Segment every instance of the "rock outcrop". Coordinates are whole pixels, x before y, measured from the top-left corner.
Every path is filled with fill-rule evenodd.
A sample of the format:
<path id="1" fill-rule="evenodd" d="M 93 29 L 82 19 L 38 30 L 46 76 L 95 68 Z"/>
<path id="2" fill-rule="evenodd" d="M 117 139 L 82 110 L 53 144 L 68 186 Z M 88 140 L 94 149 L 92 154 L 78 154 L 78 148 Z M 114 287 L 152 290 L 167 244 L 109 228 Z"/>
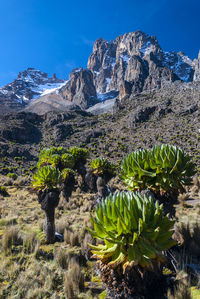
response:
<path id="1" fill-rule="evenodd" d="M 83 109 L 86 109 L 98 102 L 97 101 L 96 90 L 94 85 L 93 82 L 93 75 L 91 71 L 87 69 L 85 69 L 80 68 L 72 71 L 69 77 L 69 80 L 66 84 L 60 91 L 60 93 L 64 99 L 73 103 L 77 105 Z"/>
<path id="2" fill-rule="evenodd" d="M 195 67 L 194 76 L 194 81 L 200 81 L 200 52 L 199 50 L 198 59 L 197 58 L 194 62 Z"/>
<path id="3" fill-rule="evenodd" d="M 138 93 L 144 90 L 155 89 L 160 89 L 165 82 L 172 82 L 176 80 L 192 81 L 194 72 L 192 60 L 191 60 L 181 52 L 180 53 L 170 52 L 164 52 L 161 48 L 155 36 L 149 36 L 141 31 L 137 31 L 117 37 L 114 41 L 109 42 L 102 39 L 97 40 L 94 45 L 93 52 L 89 58 L 88 63 L 88 68 L 92 71 L 94 78 L 94 84 L 98 93 L 104 93 L 112 90 L 116 90 L 120 91 L 120 99 L 127 95 Z"/>

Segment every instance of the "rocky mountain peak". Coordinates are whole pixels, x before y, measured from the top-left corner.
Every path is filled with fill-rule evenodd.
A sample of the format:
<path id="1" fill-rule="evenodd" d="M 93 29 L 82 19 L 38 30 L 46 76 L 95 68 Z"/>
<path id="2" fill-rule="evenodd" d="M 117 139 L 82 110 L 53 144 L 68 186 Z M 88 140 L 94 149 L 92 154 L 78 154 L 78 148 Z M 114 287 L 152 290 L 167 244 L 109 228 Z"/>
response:
<path id="1" fill-rule="evenodd" d="M 0 88 L 0 94 L 1 106 L 3 103 L 6 105 L 12 110 L 18 110 L 20 106 L 21 109 L 31 100 L 62 86 L 65 80 L 58 79 L 54 73 L 53 77 L 48 77 L 47 73 L 43 73 L 39 70 L 32 68 L 27 68 L 27 69 L 19 73 L 17 77 L 13 82 L 6 85 Z"/>
<path id="2" fill-rule="evenodd" d="M 66 81 L 64 80 L 57 79 L 56 75 L 54 73 L 54 76 L 49 78 L 47 74 L 33 68 L 29 68 L 19 73 L 16 79 L 11 83 L 6 85 L 1 88 L 0 89 L 0 96 L 10 97 L 17 100 L 17 101 L 22 103 L 28 101 L 41 95 L 47 90 L 49 90 L 58 87 L 63 83 Z"/>
<path id="3" fill-rule="evenodd" d="M 177 53 L 173 51 L 164 51 L 159 44 L 155 36 L 151 36 L 139 30 L 138 31 L 122 34 L 112 41 L 108 41 L 102 38 L 97 39 L 93 47 L 93 51 L 88 60 L 87 69 L 77 68 L 71 71 L 68 81 L 58 80 L 55 73 L 51 79 L 47 74 L 33 68 L 29 68 L 24 71 L 19 73 L 17 79 L 1 88 L 0 89 L 0 97 L 1 103 L 7 101 L 9 107 L 22 107 L 31 100 L 38 98 L 36 103 L 39 108 L 40 96 L 44 106 L 44 101 L 48 101 L 48 106 L 54 108 L 59 106 L 61 110 L 63 105 L 69 107 L 78 107 L 82 109 L 87 109 L 96 104 L 110 100 L 109 104 L 114 102 L 116 98 L 125 99 L 131 95 L 145 91 L 159 89 L 177 80 L 187 82 L 200 81 L 200 52 L 197 60 L 193 61 L 181 51 Z"/>
<path id="4" fill-rule="evenodd" d="M 137 31 L 119 36 L 113 41 L 108 42 L 108 41 L 101 39 L 97 40 L 94 45 L 93 52 L 89 58 L 88 63 L 88 69 L 90 69 L 93 74 L 95 86 L 98 94 L 104 94 L 114 90 L 117 91 L 124 90 L 120 97 L 121 98 L 125 95 L 125 91 L 129 90 L 129 93 L 137 93 L 145 90 L 159 88 L 167 82 L 171 82 L 175 80 L 181 80 L 188 82 L 193 80 L 194 70 L 193 61 L 182 52 L 177 53 L 164 51 L 160 46 L 155 36 L 151 36 L 141 31 Z"/>

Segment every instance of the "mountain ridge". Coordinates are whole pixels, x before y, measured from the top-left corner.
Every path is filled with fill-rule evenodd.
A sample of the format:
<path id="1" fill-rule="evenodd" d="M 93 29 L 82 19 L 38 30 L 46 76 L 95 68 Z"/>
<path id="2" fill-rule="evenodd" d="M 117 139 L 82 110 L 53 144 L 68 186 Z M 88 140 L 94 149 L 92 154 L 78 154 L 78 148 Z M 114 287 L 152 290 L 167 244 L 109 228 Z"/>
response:
<path id="1" fill-rule="evenodd" d="M 2 112 L 17 111 L 23 110 L 43 114 L 52 110 L 62 111 L 74 109 L 91 110 L 95 105 L 108 100 L 114 104 L 116 99 L 123 100 L 131 95 L 140 93 L 144 91 L 159 89 L 166 85 L 178 80 L 185 82 L 196 82 L 200 81 L 200 53 L 197 59 L 192 60 L 182 52 L 164 51 L 160 46 L 155 36 L 150 36 L 141 31 L 138 31 L 118 36 L 115 40 L 109 42 L 101 38 L 94 42 L 93 51 L 88 60 L 87 69 L 79 68 L 72 70 L 69 76 L 69 80 L 57 79 L 55 75 L 51 78 L 48 78 L 47 74 L 31 68 L 19 73 L 18 78 L 11 83 L 0 88 L 0 104 Z"/>

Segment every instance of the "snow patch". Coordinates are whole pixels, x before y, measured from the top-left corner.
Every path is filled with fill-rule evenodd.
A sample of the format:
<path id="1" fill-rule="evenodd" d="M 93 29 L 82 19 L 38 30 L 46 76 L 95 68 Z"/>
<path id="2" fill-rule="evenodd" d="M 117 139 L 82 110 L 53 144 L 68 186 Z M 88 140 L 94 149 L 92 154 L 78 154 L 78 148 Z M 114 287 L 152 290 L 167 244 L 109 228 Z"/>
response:
<path id="1" fill-rule="evenodd" d="M 111 111 L 111 110 L 114 105 L 116 100 L 114 99 L 109 99 L 107 100 L 103 101 L 105 102 L 98 103 L 91 107 L 87 109 L 87 111 L 95 115 L 106 113 L 110 111 Z"/>
<path id="2" fill-rule="evenodd" d="M 99 102 L 103 102 L 109 99 L 112 99 L 118 96 L 119 92 L 115 90 L 110 91 L 105 93 L 97 93 L 97 98 Z"/>
<path id="3" fill-rule="evenodd" d="M 128 64 L 128 63 L 130 59 L 130 57 L 129 56 L 124 54 L 125 55 L 120 55 L 120 57 L 124 62 Z"/>
<path id="4" fill-rule="evenodd" d="M 151 53 L 152 51 L 152 46 L 150 41 L 147 42 L 147 43 L 143 45 L 140 49 L 140 52 L 145 56 Z"/>
<path id="5" fill-rule="evenodd" d="M 64 86 L 68 81 L 63 82 L 65 83 L 60 83 L 50 84 L 40 85 L 38 89 L 40 89 L 41 95 L 39 96 L 43 96 L 45 95 L 56 91 L 56 92 Z"/>
<path id="6" fill-rule="evenodd" d="M 0 93 L 4 94 L 2 95 L 7 95 L 8 94 L 8 90 L 1 88 L 0 89 Z"/>
<path id="7" fill-rule="evenodd" d="M 181 55 L 174 52 L 166 52 L 168 51 L 164 52 L 164 60 L 163 65 L 169 68 L 182 80 L 186 82 L 187 82 L 190 80 L 190 76 L 192 67 L 192 61 L 189 57 L 185 55 Z"/>

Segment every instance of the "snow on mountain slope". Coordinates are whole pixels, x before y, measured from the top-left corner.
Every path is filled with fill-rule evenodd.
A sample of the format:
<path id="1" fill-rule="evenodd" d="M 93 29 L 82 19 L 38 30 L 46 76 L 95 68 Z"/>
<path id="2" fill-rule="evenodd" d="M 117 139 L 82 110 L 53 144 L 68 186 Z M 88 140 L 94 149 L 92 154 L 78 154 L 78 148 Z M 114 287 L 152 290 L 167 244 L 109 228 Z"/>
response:
<path id="1" fill-rule="evenodd" d="M 19 73 L 17 79 L 15 80 L 11 83 L 4 86 L 0 88 L 0 97 L 9 98 L 13 100 L 15 100 L 19 103 L 24 104 L 40 96 L 54 91 L 57 89 L 61 88 L 66 82 L 65 80 L 61 80 L 56 78 L 56 74 L 52 78 L 48 78 L 47 73 L 43 73 L 33 68 L 28 68 L 28 69 L 24 71 Z"/>
<path id="2" fill-rule="evenodd" d="M 193 63 L 191 59 L 183 53 L 181 52 L 177 53 L 173 52 L 164 52 L 164 56 L 163 65 L 169 68 L 182 80 L 186 82 L 191 81 L 192 77 L 193 69 Z"/>

